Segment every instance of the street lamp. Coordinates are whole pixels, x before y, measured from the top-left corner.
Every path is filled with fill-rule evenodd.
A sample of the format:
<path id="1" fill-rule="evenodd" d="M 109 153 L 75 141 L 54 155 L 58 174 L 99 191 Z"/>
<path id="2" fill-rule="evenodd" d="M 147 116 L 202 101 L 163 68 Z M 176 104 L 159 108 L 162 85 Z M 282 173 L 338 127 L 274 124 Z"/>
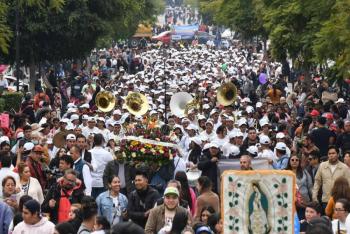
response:
<path id="1" fill-rule="evenodd" d="M 19 92 L 19 87 L 20 73 L 19 69 L 20 71 L 19 59 L 20 61 L 20 51 L 19 28 L 19 0 L 17 0 L 16 3 L 15 21 L 15 29 L 16 39 L 15 43 L 16 51 L 15 56 L 16 66 L 16 70 L 17 88 L 17 92 Z"/>
<path id="2" fill-rule="evenodd" d="M 166 94 L 167 86 L 166 82 L 167 82 L 166 72 L 165 69 L 167 56 L 168 56 L 166 48 L 163 48 L 162 52 L 163 62 L 163 74 L 164 90 L 164 108 L 165 124 L 169 123 L 168 122 L 167 117 L 167 98 Z"/>

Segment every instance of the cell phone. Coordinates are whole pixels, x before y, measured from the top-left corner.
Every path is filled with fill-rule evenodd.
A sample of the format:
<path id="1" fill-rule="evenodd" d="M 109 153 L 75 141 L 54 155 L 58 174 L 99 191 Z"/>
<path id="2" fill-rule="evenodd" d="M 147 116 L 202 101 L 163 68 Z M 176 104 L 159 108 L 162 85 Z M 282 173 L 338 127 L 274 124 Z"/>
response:
<path id="1" fill-rule="evenodd" d="M 10 199 L 14 200 L 15 202 L 17 198 L 17 195 L 16 194 L 12 194 L 10 197 Z"/>

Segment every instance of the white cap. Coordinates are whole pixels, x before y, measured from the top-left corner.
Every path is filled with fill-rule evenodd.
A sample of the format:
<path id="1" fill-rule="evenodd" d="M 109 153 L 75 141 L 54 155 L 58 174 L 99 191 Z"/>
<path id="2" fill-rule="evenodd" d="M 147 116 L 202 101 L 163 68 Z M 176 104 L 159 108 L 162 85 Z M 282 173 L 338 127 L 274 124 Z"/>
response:
<path id="1" fill-rule="evenodd" d="M 246 97 L 244 98 L 243 98 L 241 102 L 245 102 L 250 103 L 251 102 L 250 98 Z"/>
<path id="2" fill-rule="evenodd" d="M 201 145 L 202 144 L 202 140 L 198 137 L 193 137 L 189 139 L 191 140 L 189 141 L 192 141 L 198 145 Z"/>
<path id="3" fill-rule="evenodd" d="M 343 98 L 339 98 L 335 103 L 345 103 L 345 100 Z"/>
<path id="4" fill-rule="evenodd" d="M 282 132 L 280 132 L 276 134 L 276 139 L 280 139 L 285 138 L 285 134 Z"/>
<path id="5" fill-rule="evenodd" d="M 149 114 L 149 115 L 158 114 L 158 112 L 154 110 L 151 110 Z"/>
<path id="6" fill-rule="evenodd" d="M 238 120 L 237 123 L 239 127 L 243 125 L 247 125 L 247 122 L 245 118 L 242 118 Z"/>
<path id="7" fill-rule="evenodd" d="M 262 107 L 263 104 L 261 102 L 257 102 L 256 104 L 256 108 L 258 108 Z"/>
<path id="8" fill-rule="evenodd" d="M 89 117 L 88 120 L 88 122 L 96 122 L 95 118 L 93 117 Z"/>
<path id="9" fill-rule="evenodd" d="M 24 151 L 29 151 L 33 149 L 34 148 L 34 144 L 32 142 L 29 142 L 25 143 L 23 147 L 24 149 Z"/>
<path id="10" fill-rule="evenodd" d="M 197 126 L 193 124 L 189 124 L 186 129 L 189 130 L 197 130 Z"/>
<path id="11" fill-rule="evenodd" d="M 53 144 L 53 139 L 52 138 L 48 138 L 46 142 L 48 144 Z"/>
<path id="12" fill-rule="evenodd" d="M 22 138 L 24 137 L 24 133 L 23 132 L 19 132 L 17 135 L 16 139 L 17 137 L 17 139 Z"/>
<path id="13" fill-rule="evenodd" d="M 68 103 L 67 106 L 67 108 L 76 108 L 76 105 L 73 103 Z"/>
<path id="14" fill-rule="evenodd" d="M 74 115 L 71 115 L 70 119 L 71 121 L 78 120 L 79 120 L 79 116 L 76 114 L 72 114 Z"/>
<path id="15" fill-rule="evenodd" d="M 65 123 L 69 124 L 67 123 L 69 123 L 69 119 L 65 118 L 62 118 L 60 121 L 60 122 Z"/>
<path id="16" fill-rule="evenodd" d="M 210 144 L 209 142 L 208 148 L 219 148 L 218 144 L 215 142 L 211 142 Z"/>
<path id="17" fill-rule="evenodd" d="M 235 138 L 236 136 L 236 131 L 233 131 L 228 134 L 229 139 Z"/>
<path id="18" fill-rule="evenodd" d="M 85 114 L 82 116 L 82 120 L 88 120 L 89 118 L 89 116 Z"/>
<path id="19" fill-rule="evenodd" d="M 113 115 L 122 115 L 120 110 L 118 109 L 117 109 L 113 111 Z"/>
<path id="20" fill-rule="evenodd" d="M 10 144 L 10 141 L 8 137 L 7 136 L 4 136 L 0 137 L 0 144 L 4 142 L 8 142 L 6 143 Z"/>
<path id="21" fill-rule="evenodd" d="M 264 118 L 262 118 L 261 120 L 260 118 L 259 125 L 262 127 L 266 125 L 269 125 L 269 123 L 268 119 Z"/>
<path id="22" fill-rule="evenodd" d="M 244 137 L 244 135 L 241 131 L 237 131 L 236 134 L 235 138 L 236 137 Z"/>
<path id="23" fill-rule="evenodd" d="M 102 117 L 98 117 L 97 120 L 100 121 L 105 122 L 105 119 Z"/>
<path id="24" fill-rule="evenodd" d="M 275 149 L 279 150 L 283 150 L 286 151 L 287 149 L 287 147 L 285 143 L 283 142 L 278 142 L 275 147 Z"/>
<path id="25" fill-rule="evenodd" d="M 82 105 L 81 104 L 80 108 L 85 108 L 89 109 L 90 108 L 89 104 L 86 103 Z"/>
<path id="26" fill-rule="evenodd" d="M 259 139 L 260 144 L 270 144 L 271 142 L 269 137 L 265 135 L 261 135 L 263 136 L 260 136 L 260 141 Z"/>
<path id="27" fill-rule="evenodd" d="M 247 113 L 253 113 L 254 112 L 254 108 L 251 106 L 247 106 L 246 109 Z"/>
<path id="28" fill-rule="evenodd" d="M 247 149 L 247 153 L 248 151 L 249 153 L 254 155 L 257 156 L 258 152 L 258 147 L 254 145 L 251 145 L 253 146 L 249 146 Z"/>
<path id="29" fill-rule="evenodd" d="M 76 140 L 76 136 L 73 134 L 69 134 L 66 136 L 66 140 Z"/>

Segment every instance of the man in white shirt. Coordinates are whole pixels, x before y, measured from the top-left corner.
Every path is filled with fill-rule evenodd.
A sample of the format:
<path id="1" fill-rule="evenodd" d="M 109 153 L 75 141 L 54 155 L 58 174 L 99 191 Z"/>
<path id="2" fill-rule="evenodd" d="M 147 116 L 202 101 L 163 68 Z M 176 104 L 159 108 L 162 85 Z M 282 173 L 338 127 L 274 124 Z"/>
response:
<path id="1" fill-rule="evenodd" d="M 201 139 L 204 141 L 210 142 L 214 139 L 216 135 L 214 131 L 213 133 L 213 129 L 214 125 L 213 122 L 208 120 L 205 125 L 205 131 L 204 131 L 200 133 Z"/>
<path id="2" fill-rule="evenodd" d="M 82 128 L 82 134 L 87 138 L 91 135 L 98 133 L 98 128 L 96 126 L 96 121 L 94 117 L 89 117 L 88 121 L 88 125 L 87 126 Z"/>
<path id="3" fill-rule="evenodd" d="M 104 149 L 103 146 L 104 142 L 102 134 L 95 134 L 94 137 L 94 143 L 95 147 L 89 152 L 91 152 L 92 160 L 91 162 L 93 169 L 92 173 L 91 171 L 92 179 L 92 194 L 91 194 L 95 199 L 101 193 L 105 191 L 105 189 L 103 183 L 103 173 L 108 162 L 112 161 L 113 157 L 111 153 Z"/>
<path id="4" fill-rule="evenodd" d="M 6 154 L 1 153 L 0 156 L 1 167 L 0 172 L 0 192 L 0 194 L 1 198 L 3 194 L 2 193 L 3 189 L 2 188 L 2 183 L 1 183 L 4 178 L 8 176 L 12 176 L 17 182 L 19 179 L 19 178 L 18 174 L 12 171 L 10 167 L 11 167 L 11 157 L 6 155 Z"/>
<path id="5" fill-rule="evenodd" d="M 277 158 L 274 154 L 273 152 L 269 147 L 271 143 L 271 141 L 269 137 L 265 135 L 261 135 L 260 140 L 261 149 L 257 157 L 260 158 L 266 158 L 270 160 L 275 161 L 277 160 Z"/>

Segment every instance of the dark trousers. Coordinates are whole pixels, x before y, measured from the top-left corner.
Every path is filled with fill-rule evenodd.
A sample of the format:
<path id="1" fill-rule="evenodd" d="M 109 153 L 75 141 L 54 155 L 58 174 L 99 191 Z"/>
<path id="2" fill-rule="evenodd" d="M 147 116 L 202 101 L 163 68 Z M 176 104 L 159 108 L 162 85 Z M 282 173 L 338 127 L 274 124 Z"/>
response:
<path id="1" fill-rule="evenodd" d="M 92 187 L 92 194 L 91 192 L 92 197 L 96 198 L 95 199 L 97 198 L 99 194 L 104 193 L 102 192 L 106 191 L 104 187 Z"/>

